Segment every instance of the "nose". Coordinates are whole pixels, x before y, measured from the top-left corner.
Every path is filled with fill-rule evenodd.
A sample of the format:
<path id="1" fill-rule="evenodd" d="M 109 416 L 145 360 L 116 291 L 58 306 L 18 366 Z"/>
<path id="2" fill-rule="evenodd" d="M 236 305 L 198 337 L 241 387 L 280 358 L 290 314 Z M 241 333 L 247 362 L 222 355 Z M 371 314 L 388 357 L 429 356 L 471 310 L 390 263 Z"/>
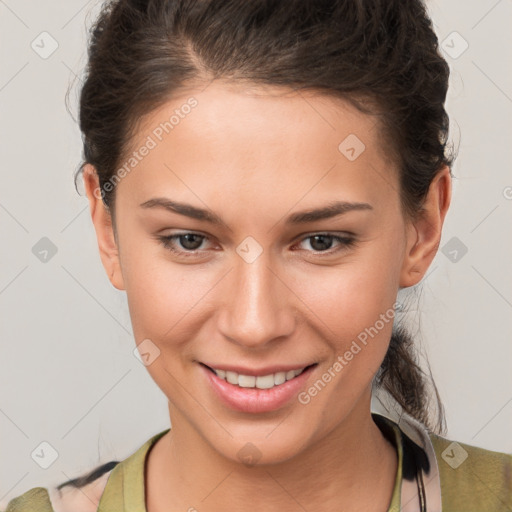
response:
<path id="1" fill-rule="evenodd" d="M 287 287 L 285 276 L 281 275 L 269 265 L 265 250 L 255 261 L 249 263 L 240 258 L 235 261 L 235 265 L 224 285 L 223 292 L 225 299 L 219 315 L 219 328 L 222 334 L 233 343 L 249 348 L 268 348 L 268 344 L 279 338 L 283 339 L 291 334 L 295 326 L 295 318 L 293 310 L 293 292 Z"/>

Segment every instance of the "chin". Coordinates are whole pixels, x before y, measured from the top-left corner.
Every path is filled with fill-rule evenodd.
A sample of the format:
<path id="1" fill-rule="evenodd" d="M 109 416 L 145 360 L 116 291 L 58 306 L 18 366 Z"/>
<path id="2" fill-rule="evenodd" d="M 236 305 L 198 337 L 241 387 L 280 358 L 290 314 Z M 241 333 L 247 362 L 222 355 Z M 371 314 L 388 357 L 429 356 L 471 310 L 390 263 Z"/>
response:
<path id="1" fill-rule="evenodd" d="M 271 435 L 267 435 L 276 427 L 260 429 L 256 435 L 247 434 L 238 436 L 228 437 L 225 443 L 212 445 L 219 454 L 235 463 L 241 464 L 246 467 L 261 467 L 267 465 L 274 465 L 287 462 L 300 454 L 307 441 L 306 436 L 298 436 L 295 429 L 295 436 L 290 436 L 288 432 L 284 429 L 278 434 L 279 426 Z"/>

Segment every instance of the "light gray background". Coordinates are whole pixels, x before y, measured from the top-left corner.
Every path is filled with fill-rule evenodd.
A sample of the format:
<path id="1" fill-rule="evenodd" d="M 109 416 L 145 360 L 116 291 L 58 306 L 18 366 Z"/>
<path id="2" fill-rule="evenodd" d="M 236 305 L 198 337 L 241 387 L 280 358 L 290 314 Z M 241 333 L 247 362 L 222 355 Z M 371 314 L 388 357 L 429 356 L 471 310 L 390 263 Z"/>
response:
<path id="1" fill-rule="evenodd" d="M 78 127 L 65 109 L 64 98 L 69 84 L 82 72 L 86 55 L 86 28 L 98 12 L 101 2 L 0 0 L 1 65 L 0 70 L 0 115 L 1 165 L 0 212 L 2 244 L 0 274 L 1 339 L 0 378 L 0 509 L 12 498 L 35 486 L 50 486 L 84 473 L 101 462 L 126 458 L 151 436 L 169 426 L 166 400 L 136 356 L 125 294 L 112 287 L 101 264 L 86 197 L 76 194 L 72 177 L 81 155 L 81 141 Z M 511 117 L 512 105 L 512 41 L 510 29 L 512 2 L 508 0 L 446 0 L 427 3 L 453 72 L 447 106 L 452 120 L 452 141 L 460 145 L 454 173 L 452 204 L 446 220 L 440 251 L 419 287 L 421 312 L 413 311 L 406 314 L 421 329 L 421 340 L 446 409 L 449 438 L 497 451 L 512 452 L 512 229 Z M 30 455 L 45 441 L 54 447 L 59 456 L 47 470 L 40 467 Z M 57 254 L 42 263 L 31 250 L 45 236 L 57 247 Z M 33 41 L 44 51 L 51 49 L 49 36 L 39 36 L 46 30 L 59 46 L 48 58 L 43 58 L 30 47 Z M 77 115 L 77 80 L 70 96 L 73 114 Z"/>

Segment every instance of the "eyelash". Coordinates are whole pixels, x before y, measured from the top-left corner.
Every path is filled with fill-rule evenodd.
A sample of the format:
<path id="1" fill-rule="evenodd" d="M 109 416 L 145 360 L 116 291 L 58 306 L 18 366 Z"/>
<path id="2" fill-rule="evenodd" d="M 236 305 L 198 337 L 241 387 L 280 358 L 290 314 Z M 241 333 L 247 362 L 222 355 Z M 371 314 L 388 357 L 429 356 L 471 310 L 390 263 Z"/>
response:
<path id="1" fill-rule="evenodd" d="M 331 250 L 331 249 L 324 251 L 307 251 L 309 252 L 313 252 L 314 255 L 331 255 L 341 251 L 352 247 L 356 245 L 356 239 L 353 237 L 334 235 L 329 233 L 319 232 L 307 236 L 301 239 L 299 243 L 305 240 L 318 236 L 328 236 L 342 244 L 337 249 Z M 156 237 L 164 247 L 166 249 L 178 255 L 186 257 L 200 257 L 201 250 L 196 250 L 192 251 L 188 250 L 178 250 L 171 246 L 171 241 L 179 238 L 182 236 L 191 234 L 207 239 L 207 236 L 191 232 L 184 232 L 166 236 L 158 236 Z"/>

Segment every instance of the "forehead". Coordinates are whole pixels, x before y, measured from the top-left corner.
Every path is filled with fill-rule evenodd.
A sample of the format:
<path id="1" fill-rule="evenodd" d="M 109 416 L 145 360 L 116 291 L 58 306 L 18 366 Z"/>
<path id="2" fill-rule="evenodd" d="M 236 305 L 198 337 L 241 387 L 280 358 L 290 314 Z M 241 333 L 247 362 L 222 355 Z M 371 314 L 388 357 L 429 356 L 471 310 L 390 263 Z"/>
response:
<path id="1" fill-rule="evenodd" d="M 309 91 L 298 92 L 284 88 L 212 82 L 204 89 L 190 89 L 143 117 L 130 149 L 138 153 L 135 162 L 128 154 L 122 163 L 130 169 L 129 175 L 118 184 L 118 195 L 124 189 L 136 198 L 166 191 L 177 193 L 193 192 L 247 195 L 248 200 L 257 202 L 257 198 L 286 197 L 297 200 L 306 194 L 317 197 L 332 195 L 333 191 L 339 189 L 345 200 L 382 201 L 383 186 L 394 188 L 394 170 L 380 148 L 375 118 L 361 113 L 346 101 L 330 96 Z"/>

